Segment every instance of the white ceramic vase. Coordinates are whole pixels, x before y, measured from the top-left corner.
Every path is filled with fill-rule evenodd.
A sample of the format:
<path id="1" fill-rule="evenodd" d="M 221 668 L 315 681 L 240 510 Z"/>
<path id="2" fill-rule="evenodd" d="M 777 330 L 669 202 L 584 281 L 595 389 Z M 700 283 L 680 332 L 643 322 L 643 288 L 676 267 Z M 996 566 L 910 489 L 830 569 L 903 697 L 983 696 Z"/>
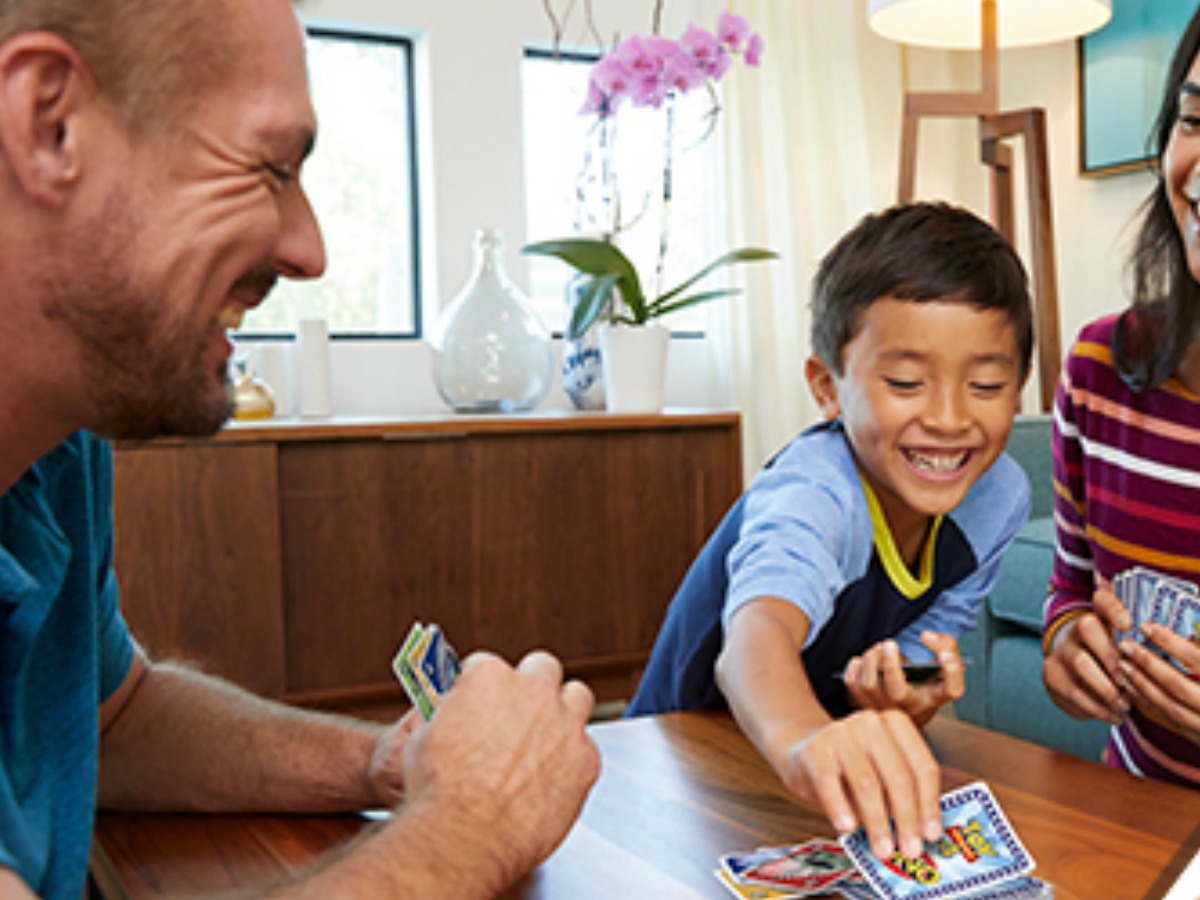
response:
<path id="1" fill-rule="evenodd" d="M 663 409 L 666 373 L 666 366 L 670 335 L 669 329 L 656 322 L 641 326 L 603 324 L 599 330 L 607 411 L 615 413 L 658 413 Z"/>

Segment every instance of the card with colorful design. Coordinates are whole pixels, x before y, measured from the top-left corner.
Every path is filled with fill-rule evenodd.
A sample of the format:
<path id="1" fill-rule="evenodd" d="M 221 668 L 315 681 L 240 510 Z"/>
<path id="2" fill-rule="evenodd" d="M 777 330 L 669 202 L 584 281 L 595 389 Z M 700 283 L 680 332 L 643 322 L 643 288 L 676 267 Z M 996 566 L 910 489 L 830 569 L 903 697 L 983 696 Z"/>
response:
<path id="1" fill-rule="evenodd" d="M 897 852 L 887 859 L 879 859 L 872 850 L 863 828 L 841 838 L 842 845 L 879 897 L 889 900 L 946 900 L 978 892 L 1027 875 L 1034 869 L 1034 861 L 1015 833 L 986 784 L 977 782 L 944 794 L 941 800 L 944 835 L 939 841 L 926 843 L 924 853 L 913 861 Z"/>
<path id="2" fill-rule="evenodd" d="M 437 625 L 426 626 L 416 621 L 392 661 L 392 668 L 414 707 L 418 709 L 424 719 L 429 720 L 458 676 L 460 668 L 457 656 Z"/>

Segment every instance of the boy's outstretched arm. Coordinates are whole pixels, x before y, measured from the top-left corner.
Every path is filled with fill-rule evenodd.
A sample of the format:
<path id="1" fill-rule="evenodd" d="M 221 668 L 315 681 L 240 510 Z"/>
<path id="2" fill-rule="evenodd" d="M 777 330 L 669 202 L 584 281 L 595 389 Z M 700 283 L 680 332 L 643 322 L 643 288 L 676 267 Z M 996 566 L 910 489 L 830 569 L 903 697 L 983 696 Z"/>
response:
<path id="1" fill-rule="evenodd" d="M 942 833 L 939 803 L 940 781 L 939 768 L 913 720 L 901 710 L 862 710 L 840 720 L 832 720 L 816 698 L 799 656 L 809 627 L 808 618 L 793 605 L 779 598 L 759 598 L 743 606 L 732 616 L 717 665 L 717 680 L 742 730 L 768 760 L 788 789 L 805 801 L 820 806 L 840 834 L 863 824 L 876 854 L 886 859 L 895 850 L 892 822 L 903 853 L 911 858 L 920 855 L 923 839 L 936 840 Z"/>

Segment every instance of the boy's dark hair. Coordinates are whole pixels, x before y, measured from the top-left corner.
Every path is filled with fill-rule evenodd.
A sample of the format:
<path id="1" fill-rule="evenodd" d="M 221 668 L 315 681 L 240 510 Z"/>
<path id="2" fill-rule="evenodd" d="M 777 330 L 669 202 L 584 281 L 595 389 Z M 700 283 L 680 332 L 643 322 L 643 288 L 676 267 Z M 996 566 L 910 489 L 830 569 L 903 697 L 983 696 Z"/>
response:
<path id="1" fill-rule="evenodd" d="M 995 229 L 969 211 L 943 203 L 902 204 L 865 217 L 835 245 L 823 259 L 813 281 L 811 346 L 833 373 L 842 375 L 842 350 L 856 334 L 864 311 L 874 302 L 887 297 L 918 302 L 938 300 L 966 303 L 981 309 L 996 309 L 1004 312 L 1014 328 L 1019 348 L 1022 378 L 1030 369 L 1033 342 L 1032 313 L 1025 268 L 1010 245 Z"/>
<path id="2" fill-rule="evenodd" d="M 1165 77 L 1159 110 L 1153 128 L 1151 153 L 1158 162 L 1155 187 L 1143 206 L 1142 224 L 1129 263 L 1133 285 L 1132 306 L 1120 317 L 1112 337 L 1114 365 L 1123 380 L 1136 392 L 1162 384 L 1177 369 L 1200 328 L 1200 286 L 1189 271 L 1185 249 L 1168 198 L 1161 162 L 1179 116 L 1179 92 L 1200 49 L 1200 8 L 1191 19 L 1176 48 Z"/>

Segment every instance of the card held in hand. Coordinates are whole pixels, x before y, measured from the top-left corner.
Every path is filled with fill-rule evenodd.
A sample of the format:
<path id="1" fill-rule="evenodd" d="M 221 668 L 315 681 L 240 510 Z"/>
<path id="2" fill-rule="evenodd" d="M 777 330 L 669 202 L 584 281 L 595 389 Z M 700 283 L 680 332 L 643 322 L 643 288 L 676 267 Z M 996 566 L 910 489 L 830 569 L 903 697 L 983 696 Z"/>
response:
<path id="1" fill-rule="evenodd" d="M 878 895 L 886 900 L 946 900 L 1000 887 L 1004 883 L 1027 876 L 1034 869 L 1034 861 L 1018 838 L 986 784 L 977 782 L 942 795 L 941 802 L 944 835 L 938 842 L 927 842 L 920 858 L 911 861 L 898 852 L 886 859 L 879 859 L 872 851 L 864 829 L 860 828 L 841 839 L 846 851 Z"/>
<path id="2" fill-rule="evenodd" d="M 392 669 L 412 703 L 426 721 L 430 719 L 457 678 L 460 670 L 457 656 L 437 625 L 426 626 L 419 622 L 415 622 L 392 661 Z"/>

